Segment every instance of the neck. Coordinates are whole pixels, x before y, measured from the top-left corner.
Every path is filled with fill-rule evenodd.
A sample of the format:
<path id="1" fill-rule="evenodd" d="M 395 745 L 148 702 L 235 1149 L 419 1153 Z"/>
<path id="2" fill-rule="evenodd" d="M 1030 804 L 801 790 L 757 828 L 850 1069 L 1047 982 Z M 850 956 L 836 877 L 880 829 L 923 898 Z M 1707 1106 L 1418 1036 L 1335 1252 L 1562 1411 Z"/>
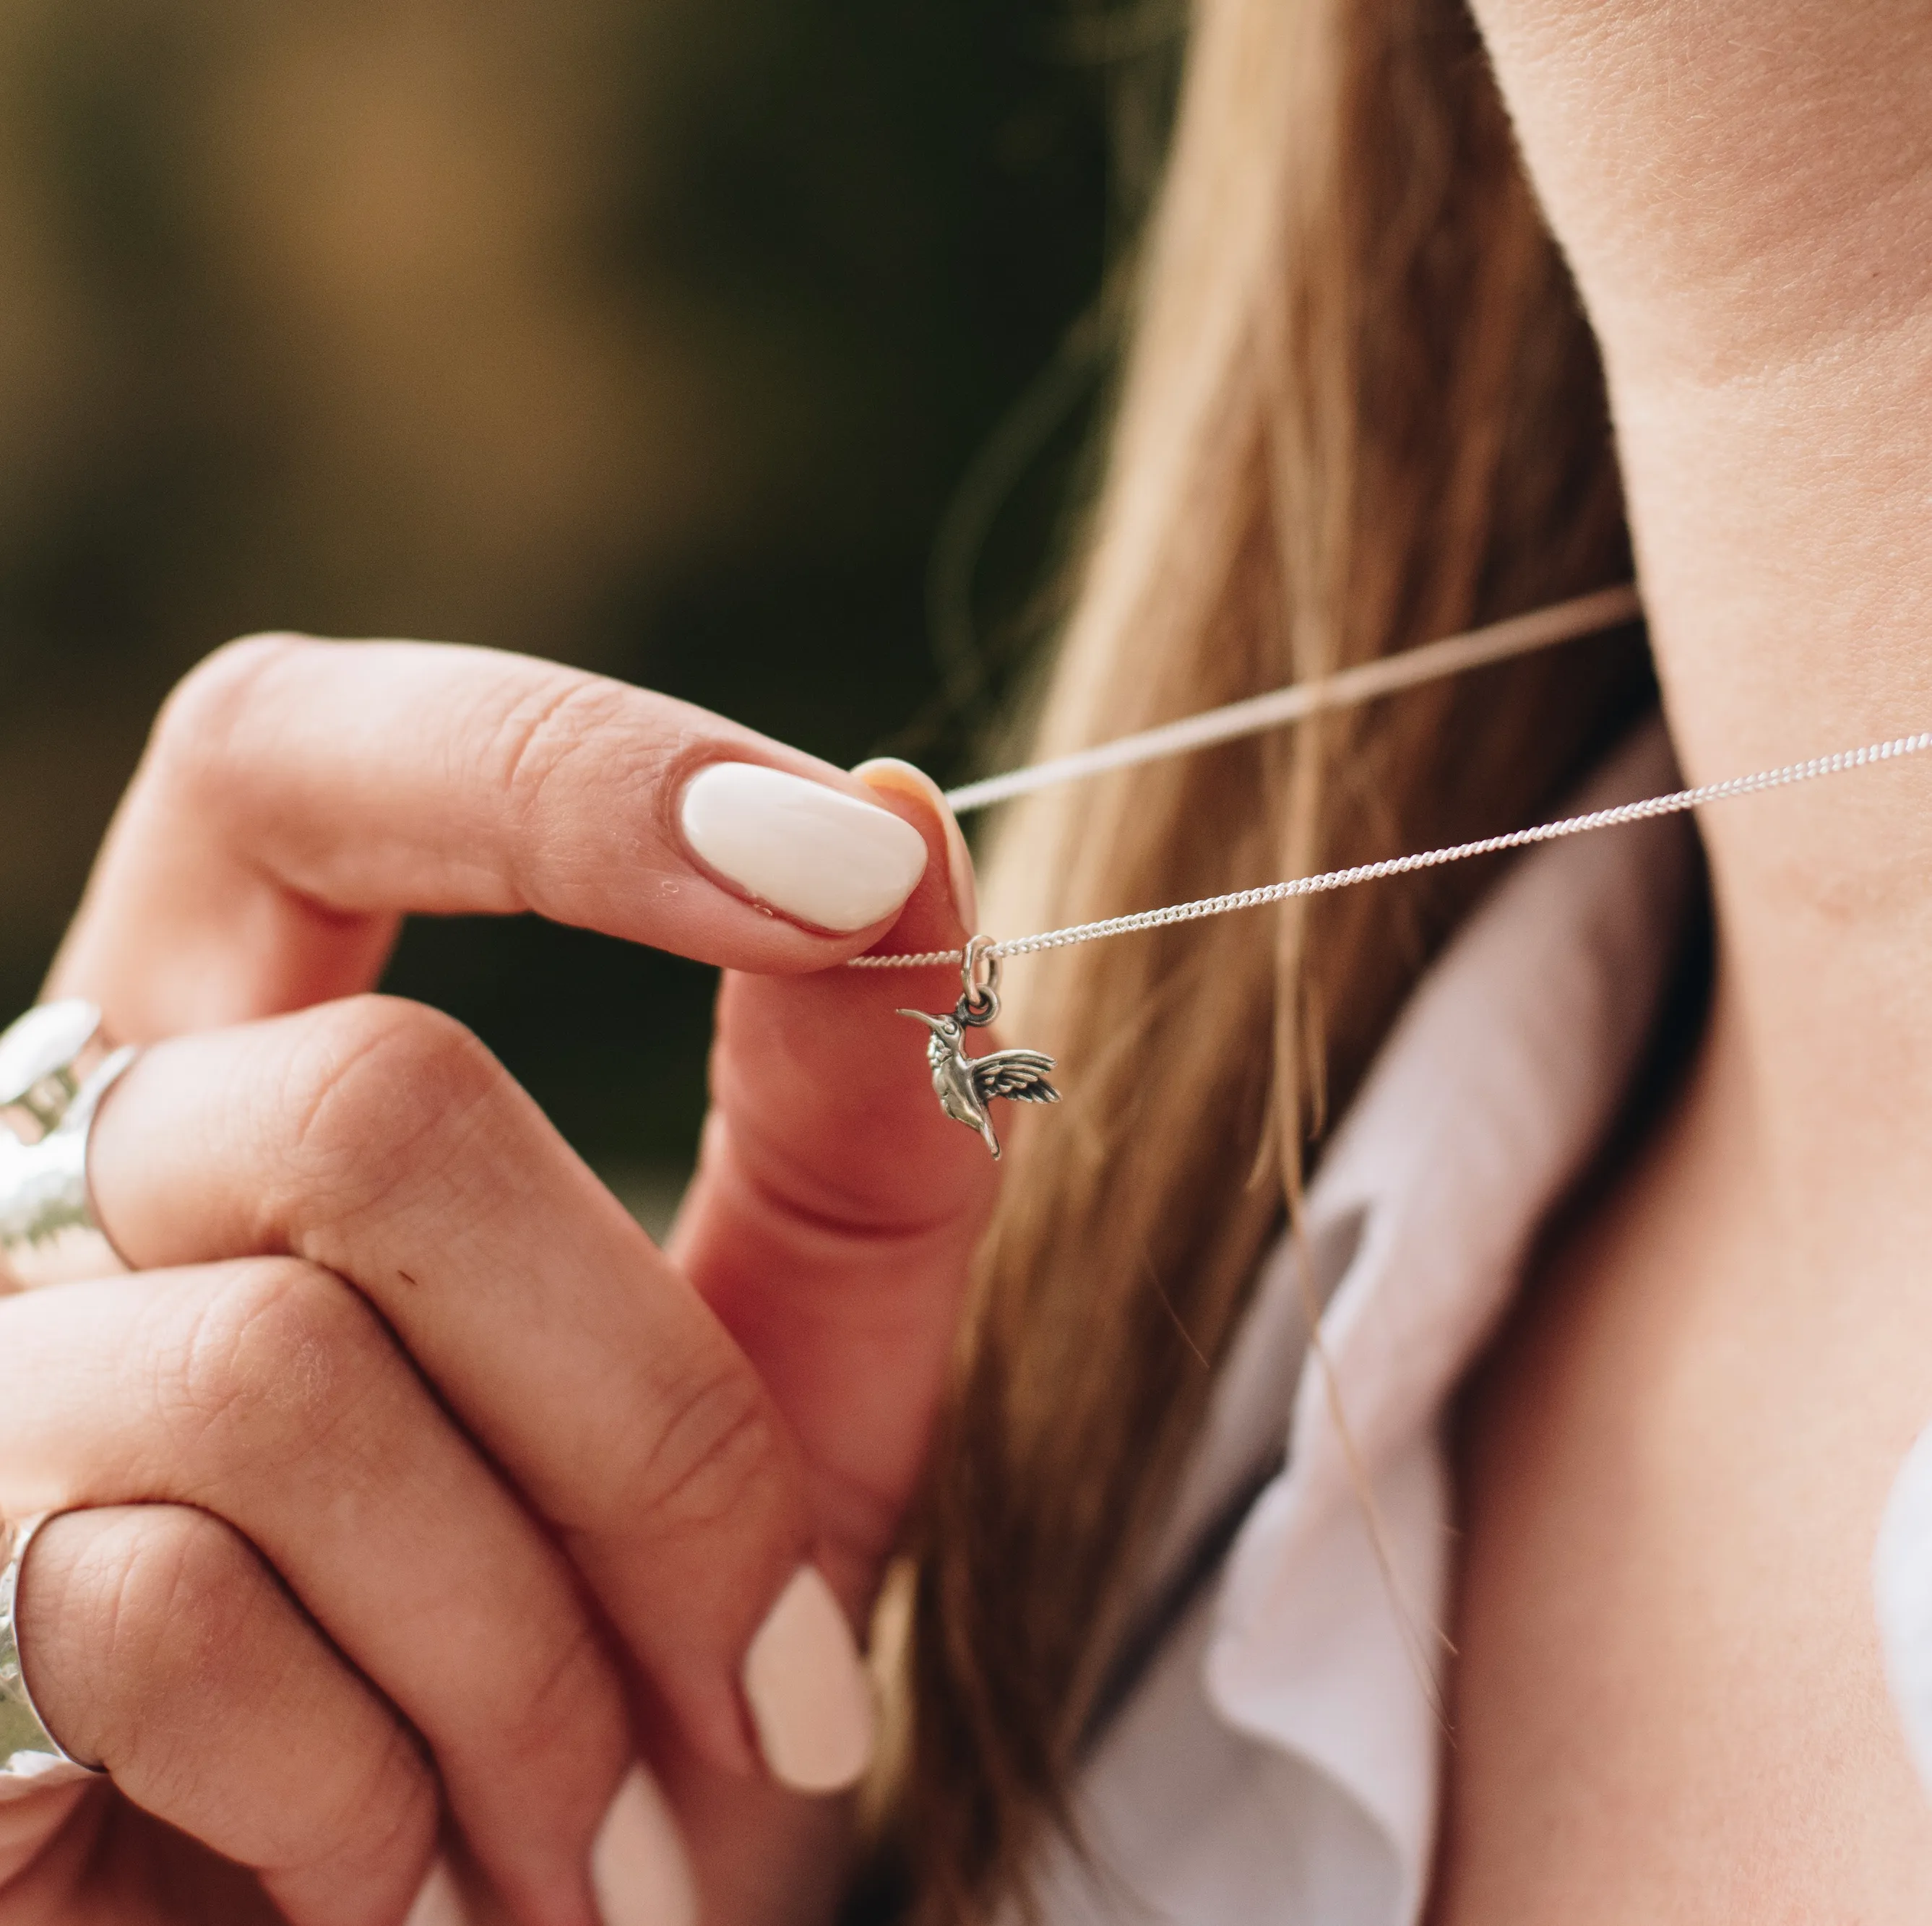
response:
<path id="1" fill-rule="evenodd" d="M 1700 782 L 1932 727 L 1932 124 L 1922 110 L 1932 77 L 1932 16 L 1922 7 L 1827 4 L 1592 7 L 1587 0 L 1477 0 L 1477 8 L 1541 199 L 1564 244 L 1604 349 L 1646 603 L 1672 731 L 1687 779 Z M 1732 1117 L 1748 1120 L 1788 1194 L 1816 1199 L 1828 1184 L 1856 1188 L 1922 1161 L 1932 1113 L 1932 761 L 1914 760 L 1707 812 L 1721 962 L 1712 1051 L 1737 1066 Z"/>
<path id="2" fill-rule="evenodd" d="M 1932 316 L 1838 350 L 1834 365 L 1806 359 L 1741 384 L 1626 379 L 1617 388 L 1618 418 L 1659 671 L 1686 779 L 1697 782 L 1932 728 L 1932 542 L 1924 516 L 1932 441 L 1924 401 L 1932 358 Z M 1870 1192 L 1917 1196 L 1916 1171 L 1932 1138 L 1932 760 L 1912 759 L 1708 811 L 1703 824 L 1718 921 L 1719 992 L 1711 1047 L 1732 1100 L 1722 1113 L 1750 1134 L 1766 1197 L 1805 1200 L 1809 1213 L 1834 1190 L 1862 1208 Z"/>

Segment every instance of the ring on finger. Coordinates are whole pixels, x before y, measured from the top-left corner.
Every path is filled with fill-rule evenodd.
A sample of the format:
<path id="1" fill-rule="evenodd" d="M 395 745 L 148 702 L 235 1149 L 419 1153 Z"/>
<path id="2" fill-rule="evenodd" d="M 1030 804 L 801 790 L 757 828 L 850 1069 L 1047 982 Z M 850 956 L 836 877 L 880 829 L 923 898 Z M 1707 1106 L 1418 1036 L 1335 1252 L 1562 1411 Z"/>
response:
<path id="1" fill-rule="evenodd" d="M 68 1754 L 47 1727 L 34 1704 L 25 1676 L 19 1644 L 16 1609 L 20 1574 L 34 1538 L 49 1519 L 59 1514 L 40 1514 L 10 1526 L 0 1527 L 0 1802 L 101 1775 L 101 1768 L 78 1760 Z"/>
<path id="2" fill-rule="evenodd" d="M 86 1167 L 93 1120 L 108 1091 L 139 1054 L 132 1047 L 110 1050 L 104 1040 L 101 1012 L 92 1004 L 73 999 L 37 1006 L 0 1034 L 0 1110 L 10 1128 L 0 1129 L 0 1288 L 21 1289 L 121 1273 L 128 1268 L 102 1230 L 94 1211 Z"/>

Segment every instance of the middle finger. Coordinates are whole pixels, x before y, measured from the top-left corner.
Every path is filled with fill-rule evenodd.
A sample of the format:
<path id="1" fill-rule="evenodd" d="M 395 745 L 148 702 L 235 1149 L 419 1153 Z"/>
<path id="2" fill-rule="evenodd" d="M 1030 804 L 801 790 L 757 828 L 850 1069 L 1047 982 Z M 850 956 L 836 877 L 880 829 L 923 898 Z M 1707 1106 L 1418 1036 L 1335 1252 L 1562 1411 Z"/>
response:
<path id="1" fill-rule="evenodd" d="M 693 1744 L 718 1765 L 749 1766 L 754 1734 L 776 1775 L 808 1790 L 845 1782 L 861 1768 L 869 1738 L 868 1699 L 854 1643 L 809 1562 L 813 1535 L 796 1450 L 756 1375 L 704 1304 L 484 1048 L 456 1023 L 422 1006 L 373 997 L 154 1046 L 128 1072 L 96 1122 L 91 1174 L 100 1217 L 128 1262 L 145 1268 L 286 1252 L 348 1278 L 372 1302 L 462 1421 L 554 1528 Z"/>

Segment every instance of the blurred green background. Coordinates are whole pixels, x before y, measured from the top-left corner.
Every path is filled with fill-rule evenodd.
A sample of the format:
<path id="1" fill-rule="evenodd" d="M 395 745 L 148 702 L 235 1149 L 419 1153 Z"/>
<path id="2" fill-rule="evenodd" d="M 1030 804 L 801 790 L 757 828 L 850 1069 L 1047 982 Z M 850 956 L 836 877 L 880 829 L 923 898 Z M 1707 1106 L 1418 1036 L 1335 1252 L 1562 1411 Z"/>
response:
<path id="1" fill-rule="evenodd" d="M 158 701 L 192 662 L 228 636 L 264 628 L 461 639 L 568 660 L 703 703 L 844 764 L 890 747 L 950 780 L 968 770 L 1001 693 L 1055 618 L 1056 587 L 1108 369 L 1116 286 L 1157 162 L 1180 44 L 1176 5 L 1022 0 L 0 0 L 0 1008 L 29 1002 Z M 390 986 L 448 1007 L 481 1032 L 583 1150 L 650 1217 L 675 1192 L 701 1107 L 710 974 L 600 938 L 524 922 L 412 925 Z"/>

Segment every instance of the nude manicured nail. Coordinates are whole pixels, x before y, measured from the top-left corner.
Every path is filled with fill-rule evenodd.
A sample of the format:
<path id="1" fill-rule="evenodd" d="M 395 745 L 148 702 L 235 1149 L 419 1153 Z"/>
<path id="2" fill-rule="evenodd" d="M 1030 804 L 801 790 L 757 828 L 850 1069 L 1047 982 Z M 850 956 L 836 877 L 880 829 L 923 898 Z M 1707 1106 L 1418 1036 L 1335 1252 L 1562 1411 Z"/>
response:
<path id="1" fill-rule="evenodd" d="M 620 1785 L 599 1830 L 591 1856 L 592 1886 L 603 1926 L 695 1926 L 700 1914 L 694 1881 L 675 1820 L 653 1779 L 640 1767 L 633 1768 Z"/>
<path id="2" fill-rule="evenodd" d="M 817 1793 L 843 1790 L 862 1777 L 872 1758 L 874 1715 L 870 1682 L 843 1612 L 821 1574 L 808 1564 L 794 1574 L 754 1636 L 744 1661 L 742 1682 L 764 1756 L 775 1779 L 796 1791 Z"/>
<path id="3" fill-rule="evenodd" d="M 862 928 L 889 916 L 904 902 L 924 872 L 928 853 L 918 832 L 891 812 L 816 782 L 759 764 L 722 762 L 706 766 L 686 786 L 680 808 L 682 831 L 692 848 L 706 863 L 754 897 L 790 917 L 821 928 L 842 932 Z"/>
<path id="4" fill-rule="evenodd" d="M 440 1858 L 433 1865 L 405 1921 L 405 1926 L 470 1926 L 467 1912 L 456 1883 L 446 1863 Z"/>

